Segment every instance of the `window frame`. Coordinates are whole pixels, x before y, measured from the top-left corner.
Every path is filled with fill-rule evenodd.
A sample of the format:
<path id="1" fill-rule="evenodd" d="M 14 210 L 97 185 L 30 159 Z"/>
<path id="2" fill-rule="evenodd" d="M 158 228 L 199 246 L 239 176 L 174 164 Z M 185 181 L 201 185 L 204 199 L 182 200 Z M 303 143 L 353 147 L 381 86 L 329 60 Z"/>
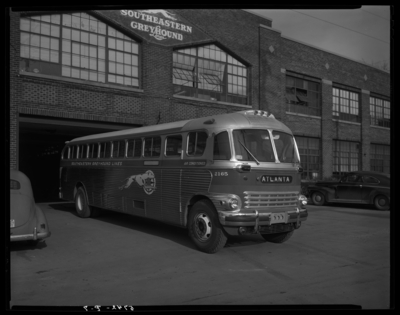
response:
<path id="1" fill-rule="evenodd" d="M 178 95 L 182 94 L 185 96 L 217 101 L 227 102 L 244 105 L 249 105 L 249 95 L 250 71 L 249 67 L 215 44 L 209 44 L 190 48 L 176 49 L 173 52 L 173 60 L 172 83 L 174 87 L 174 95 Z M 236 86 L 236 93 L 232 92 Z"/>
<path id="2" fill-rule="evenodd" d="M 295 136 L 295 138 L 297 145 L 300 157 L 300 163 L 303 169 L 303 171 L 301 175 L 302 179 L 306 180 L 310 180 L 321 179 L 322 164 L 321 143 L 321 139 L 317 138 L 301 136 Z M 311 141 L 318 141 L 318 149 L 309 145 Z M 318 163 L 311 163 L 310 158 L 313 158 L 318 157 Z M 311 168 L 310 165 L 318 165 L 318 169 L 316 168 Z M 304 140 L 306 143 L 306 147 L 302 147 Z M 318 151 L 317 155 L 311 151 Z M 313 173 L 317 173 L 317 175 L 313 177 Z M 302 153 L 303 152 L 304 149 L 306 153 Z"/>
<path id="3" fill-rule="evenodd" d="M 288 112 L 317 116 L 321 116 L 322 110 L 322 92 L 321 88 L 322 86 L 320 81 L 313 78 L 301 75 L 297 75 L 292 73 L 286 73 L 285 84 L 285 90 L 286 108 Z M 316 106 L 309 106 L 310 102 L 304 101 L 310 99 L 309 94 L 311 95 L 315 94 L 317 97 Z M 307 92 L 307 96 L 305 97 L 302 95 L 298 95 L 297 90 L 303 90 Z M 312 84 L 317 84 L 316 89 L 307 88 L 308 86 L 312 86 Z M 303 87 L 297 86 L 300 80 L 304 81 L 302 83 Z M 293 85 L 289 85 L 289 80 L 294 80 Z M 288 93 L 288 90 L 293 90 L 295 93 Z M 307 105 L 299 104 L 301 103 L 307 103 Z"/>
<path id="4" fill-rule="evenodd" d="M 116 27 L 104 22 L 96 16 L 85 12 L 70 12 L 66 13 L 50 12 L 46 14 L 36 15 L 27 14 L 21 15 L 19 29 L 21 34 L 20 45 L 21 51 L 20 56 L 20 72 L 32 72 L 64 78 L 81 80 L 96 83 L 102 83 L 131 88 L 142 88 L 141 66 L 142 53 L 141 42 L 130 35 L 125 35 Z M 50 42 L 54 40 L 58 41 L 57 48 L 54 43 L 52 50 L 58 56 L 46 61 L 40 56 L 42 47 L 36 45 L 32 46 L 31 39 L 36 38 L 48 37 Z M 122 73 L 111 72 L 112 63 L 122 64 Z M 111 60 L 111 50 L 121 54 L 122 60 Z M 30 53 L 32 47 L 39 49 L 39 54 L 36 59 Z M 122 46 L 113 48 L 110 43 L 110 39 L 122 44 Z M 48 35 L 40 32 L 43 25 L 50 30 Z M 78 45 L 79 53 L 74 55 L 73 45 Z M 39 31 L 34 30 L 30 25 L 38 25 Z M 81 65 L 81 62 L 87 62 L 87 66 Z M 99 56 L 102 49 L 104 57 Z M 23 38 L 30 42 L 23 43 Z M 69 48 L 63 47 L 68 42 Z M 112 80 L 112 76 L 119 79 Z M 58 28 L 57 32 L 51 29 Z M 73 63 L 79 61 L 79 65 Z M 95 57 L 92 55 L 96 50 Z M 83 47 L 87 47 L 86 52 Z M 101 61 L 104 68 L 100 65 Z M 76 20 L 73 26 L 74 19 Z"/>
<path id="5" fill-rule="evenodd" d="M 360 170 L 361 164 L 361 145 L 359 142 L 339 140 L 333 139 L 332 144 L 332 157 L 333 155 L 332 163 L 333 169 L 332 173 L 335 175 L 342 176 L 348 173 Z M 348 146 L 348 151 L 342 149 L 347 149 L 346 146 Z M 343 163 L 346 159 L 348 163 Z M 356 159 L 356 164 L 352 163 Z M 342 170 L 342 168 L 347 168 L 347 170 Z M 355 145 L 356 150 L 353 149 Z"/>
<path id="6" fill-rule="evenodd" d="M 370 113 L 370 125 L 374 126 L 378 126 L 386 128 L 390 128 L 390 113 L 391 101 L 386 98 L 379 97 L 374 95 L 370 95 L 369 99 Z M 381 109 L 380 117 L 378 117 L 378 113 L 377 108 Z M 381 101 L 381 105 L 376 103 Z M 387 105 L 388 104 L 387 108 L 385 105 Z"/>
<path id="7" fill-rule="evenodd" d="M 361 101 L 360 92 L 356 92 L 355 90 L 345 88 L 337 86 L 332 86 L 332 115 L 333 119 L 337 119 L 347 121 L 360 123 L 361 121 L 360 108 L 361 110 Z M 352 110 L 356 110 L 358 114 L 351 113 Z M 356 96 L 357 99 L 351 98 Z M 353 105 L 357 105 L 356 107 Z"/>

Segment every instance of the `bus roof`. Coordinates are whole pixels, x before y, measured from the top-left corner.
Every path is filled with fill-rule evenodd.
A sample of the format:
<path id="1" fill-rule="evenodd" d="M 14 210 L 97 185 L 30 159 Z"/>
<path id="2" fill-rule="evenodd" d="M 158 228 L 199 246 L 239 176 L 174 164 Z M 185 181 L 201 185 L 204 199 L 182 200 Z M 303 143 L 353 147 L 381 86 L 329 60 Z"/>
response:
<path id="1" fill-rule="evenodd" d="M 282 131 L 291 134 L 293 134 L 287 126 L 275 119 L 274 115 L 268 115 L 268 113 L 264 111 L 254 110 L 248 110 L 225 114 L 215 115 L 211 116 L 162 124 L 128 129 L 91 135 L 75 138 L 68 143 L 73 142 L 92 140 L 100 140 L 111 138 L 116 138 L 124 136 L 133 136 L 138 135 L 154 134 L 161 131 L 163 134 L 186 131 L 206 129 L 225 129 L 223 128 L 242 129 L 251 126 L 257 128 L 272 129 Z"/>

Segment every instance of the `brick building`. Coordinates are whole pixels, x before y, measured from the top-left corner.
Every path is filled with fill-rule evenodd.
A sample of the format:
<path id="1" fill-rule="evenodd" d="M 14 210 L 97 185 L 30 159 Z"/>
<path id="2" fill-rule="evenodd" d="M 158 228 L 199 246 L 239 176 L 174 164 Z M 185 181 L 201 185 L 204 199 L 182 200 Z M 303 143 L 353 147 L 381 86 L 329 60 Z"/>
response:
<path id="1" fill-rule="evenodd" d="M 384 71 L 317 48 L 286 37 L 273 27 L 272 21 L 244 10 L 201 10 L 176 9 L 170 10 L 122 10 L 71 12 L 10 12 L 10 165 L 24 172 L 31 178 L 34 188 L 46 186 L 51 189 L 36 188 L 35 194 L 39 200 L 58 195 L 58 163 L 64 142 L 78 136 L 250 109 L 267 110 L 292 129 L 300 150 L 305 179 L 330 177 L 353 170 L 372 170 L 390 172 L 390 75 Z"/>

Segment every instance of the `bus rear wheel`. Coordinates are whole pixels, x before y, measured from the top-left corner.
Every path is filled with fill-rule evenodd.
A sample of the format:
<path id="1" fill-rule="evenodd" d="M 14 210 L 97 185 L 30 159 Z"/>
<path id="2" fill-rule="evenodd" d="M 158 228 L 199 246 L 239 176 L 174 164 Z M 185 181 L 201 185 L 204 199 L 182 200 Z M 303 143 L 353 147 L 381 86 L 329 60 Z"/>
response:
<path id="1" fill-rule="evenodd" d="M 194 204 L 189 214 L 189 235 L 196 246 L 200 250 L 207 253 L 214 253 L 223 248 L 227 241 L 227 237 L 221 226 L 216 212 L 212 203 L 208 200 L 200 200 Z"/>
<path id="2" fill-rule="evenodd" d="M 83 187 L 79 187 L 75 196 L 75 206 L 77 214 L 79 217 L 86 218 L 93 216 L 93 212 L 92 208 L 88 205 L 86 193 Z"/>
<path id="3" fill-rule="evenodd" d="M 279 233 L 269 234 L 261 234 L 261 235 L 266 241 L 274 243 L 282 243 L 286 241 L 293 235 L 294 231 L 293 229 L 292 231 Z"/>

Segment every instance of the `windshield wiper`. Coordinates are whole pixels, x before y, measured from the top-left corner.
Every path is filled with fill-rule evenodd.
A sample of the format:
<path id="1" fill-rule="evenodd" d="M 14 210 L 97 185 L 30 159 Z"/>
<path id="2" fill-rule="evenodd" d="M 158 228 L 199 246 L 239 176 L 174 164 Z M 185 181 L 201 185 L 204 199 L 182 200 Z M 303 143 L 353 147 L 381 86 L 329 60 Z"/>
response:
<path id="1" fill-rule="evenodd" d="M 250 156 L 254 159 L 258 166 L 259 164 L 260 166 L 260 163 L 250 151 L 239 139 L 238 141 L 244 148 Z"/>

